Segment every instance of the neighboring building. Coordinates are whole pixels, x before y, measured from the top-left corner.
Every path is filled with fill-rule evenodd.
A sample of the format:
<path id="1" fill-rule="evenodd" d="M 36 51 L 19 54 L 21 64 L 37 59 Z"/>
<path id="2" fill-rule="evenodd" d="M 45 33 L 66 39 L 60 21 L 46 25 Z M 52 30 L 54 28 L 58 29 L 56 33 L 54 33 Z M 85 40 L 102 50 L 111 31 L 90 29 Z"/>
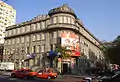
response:
<path id="1" fill-rule="evenodd" d="M 9 26 L 14 25 L 16 20 L 16 10 L 13 9 L 12 6 L 9 5 L 2 1 L 0 1 L 0 44 L 3 44 L 4 42 L 5 32 L 5 28 Z"/>
<path id="2" fill-rule="evenodd" d="M 59 46 L 57 45 L 66 46 L 67 49 L 71 49 L 72 50 L 71 57 L 73 58 L 65 60 L 58 59 L 57 68 L 61 70 L 63 72 L 67 72 L 69 67 L 70 68 L 72 72 L 78 65 L 77 59 L 80 57 L 80 53 L 84 53 L 85 56 L 86 54 L 87 59 L 93 60 L 94 61 L 98 59 L 103 59 L 103 52 L 99 46 L 102 44 L 85 28 L 80 19 L 79 20 L 73 10 L 66 5 L 64 5 L 57 8 L 55 8 L 49 11 L 48 15 L 42 15 L 38 16 L 33 19 L 29 21 L 24 22 L 20 24 L 15 24 L 17 25 L 10 26 L 6 29 L 6 33 L 4 49 L 4 57 L 3 61 L 8 62 L 13 62 L 15 63 L 15 67 L 27 66 L 33 68 L 31 67 L 38 66 L 42 68 L 42 67 L 50 64 L 49 57 L 49 55 L 53 55 L 54 54 L 53 51 Z M 46 54 L 48 57 L 49 58 L 45 60 Z"/>
<path id="3" fill-rule="evenodd" d="M 0 44 L 0 62 L 4 61 L 3 60 L 3 53 L 4 45 L 2 44 Z"/>

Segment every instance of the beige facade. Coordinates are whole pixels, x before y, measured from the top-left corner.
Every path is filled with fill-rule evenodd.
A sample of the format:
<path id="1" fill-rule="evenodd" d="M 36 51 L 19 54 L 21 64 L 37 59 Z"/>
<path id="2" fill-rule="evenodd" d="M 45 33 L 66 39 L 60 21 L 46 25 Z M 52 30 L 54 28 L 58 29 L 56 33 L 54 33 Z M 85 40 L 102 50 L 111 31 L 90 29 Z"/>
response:
<path id="1" fill-rule="evenodd" d="M 43 58 L 45 54 L 49 54 L 45 52 L 48 52 L 52 50 L 55 50 L 57 45 L 58 45 L 61 43 L 60 38 L 61 33 L 74 34 L 78 36 L 79 36 L 80 49 L 80 53 L 84 53 L 87 57 L 88 59 L 91 57 L 89 52 L 92 51 L 96 57 L 96 59 L 104 58 L 103 56 L 103 52 L 100 48 L 101 43 L 88 31 L 86 29 L 82 23 L 81 20 L 78 19 L 73 10 L 66 5 L 63 5 L 63 6 L 50 10 L 48 14 L 46 15 L 42 15 L 38 16 L 33 19 L 29 21 L 24 22 L 20 24 L 12 25 L 14 26 L 9 26 L 6 30 L 6 35 L 5 40 L 3 61 L 7 62 L 8 61 L 14 62 L 16 66 L 17 67 L 21 67 L 22 65 L 32 67 L 36 65 L 37 65 L 40 67 L 44 66 L 43 65 Z M 36 54 L 34 59 L 32 59 L 26 62 L 23 60 L 26 60 L 29 55 L 27 55 L 32 53 L 34 53 Z M 49 60 L 48 62 L 46 59 L 45 64 L 49 64 Z"/>

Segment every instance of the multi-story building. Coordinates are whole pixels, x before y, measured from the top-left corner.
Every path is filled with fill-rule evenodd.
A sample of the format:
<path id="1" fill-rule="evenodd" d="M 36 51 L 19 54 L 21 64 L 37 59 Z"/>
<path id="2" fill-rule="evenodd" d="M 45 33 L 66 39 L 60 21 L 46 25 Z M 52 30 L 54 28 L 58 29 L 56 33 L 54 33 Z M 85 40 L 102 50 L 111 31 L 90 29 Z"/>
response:
<path id="1" fill-rule="evenodd" d="M 64 5 L 57 8 L 55 8 L 49 11 L 47 15 L 41 15 L 36 17 L 29 21 L 24 22 L 20 24 L 13 25 L 6 28 L 6 33 L 4 49 L 4 57 L 3 61 L 7 62 L 8 61 L 13 62 L 15 63 L 15 67 L 27 66 L 33 68 L 31 67 L 37 66 L 41 67 L 50 65 L 50 55 L 55 55 L 54 50 L 59 46 L 57 45 L 66 46 L 66 49 L 69 49 L 73 52 L 69 53 L 71 54 L 71 58 L 69 59 L 63 59 L 59 58 L 58 60 L 57 67 L 60 71 L 65 72 L 67 72 L 70 67 L 71 71 L 73 71 L 78 65 L 78 58 L 81 57 L 80 53 L 84 53 L 84 54 L 87 58 L 88 59 L 93 59 L 93 61 L 97 60 L 98 59 L 102 59 L 103 57 L 103 52 L 100 47 L 101 44 L 98 39 L 95 38 L 84 26 L 80 19 L 79 20 L 73 10 L 66 5 Z"/>
<path id="2" fill-rule="evenodd" d="M 2 1 L 0 1 L 0 44 L 3 44 L 4 42 L 5 32 L 5 28 L 9 26 L 14 25 L 16 20 L 15 21 L 16 17 L 16 10 L 12 8 L 13 7 L 9 5 Z"/>

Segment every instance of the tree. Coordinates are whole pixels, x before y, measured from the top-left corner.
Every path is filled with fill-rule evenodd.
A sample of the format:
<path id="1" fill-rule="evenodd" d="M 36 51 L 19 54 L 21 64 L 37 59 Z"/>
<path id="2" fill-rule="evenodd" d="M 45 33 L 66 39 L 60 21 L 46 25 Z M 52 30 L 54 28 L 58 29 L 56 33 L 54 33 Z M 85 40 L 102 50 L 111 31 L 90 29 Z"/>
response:
<path id="1" fill-rule="evenodd" d="M 120 54 L 120 36 L 119 36 L 109 44 L 112 45 L 107 47 L 106 48 L 106 55 L 110 60 L 111 63 L 115 63 L 120 65 L 120 58 L 119 60 Z"/>
<path id="2" fill-rule="evenodd" d="M 62 59 L 67 59 L 71 58 L 72 51 L 67 49 L 66 48 L 66 47 L 59 46 L 55 51 L 56 52 L 61 54 L 59 56 L 59 54 L 54 58 L 55 62 L 59 57 Z"/>

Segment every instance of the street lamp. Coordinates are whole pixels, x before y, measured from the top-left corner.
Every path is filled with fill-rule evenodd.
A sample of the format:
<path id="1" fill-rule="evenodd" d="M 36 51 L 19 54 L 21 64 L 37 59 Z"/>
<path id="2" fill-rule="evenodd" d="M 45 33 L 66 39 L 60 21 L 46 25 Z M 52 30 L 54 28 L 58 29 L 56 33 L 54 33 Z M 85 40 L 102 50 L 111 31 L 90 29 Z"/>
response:
<path id="1" fill-rule="evenodd" d="M 23 62 L 24 58 L 24 48 L 22 46 L 21 50 L 21 54 L 22 56 L 20 60 L 20 68 L 24 66 L 24 60 Z"/>
<path id="2" fill-rule="evenodd" d="M 61 73 L 62 65 L 61 61 L 58 61 L 57 64 L 58 72 Z M 60 55 L 61 57 L 61 52 L 59 52 L 57 53 L 58 59 Z"/>
<path id="3" fill-rule="evenodd" d="M 56 54 L 59 56 L 62 54 L 59 52 Z"/>

